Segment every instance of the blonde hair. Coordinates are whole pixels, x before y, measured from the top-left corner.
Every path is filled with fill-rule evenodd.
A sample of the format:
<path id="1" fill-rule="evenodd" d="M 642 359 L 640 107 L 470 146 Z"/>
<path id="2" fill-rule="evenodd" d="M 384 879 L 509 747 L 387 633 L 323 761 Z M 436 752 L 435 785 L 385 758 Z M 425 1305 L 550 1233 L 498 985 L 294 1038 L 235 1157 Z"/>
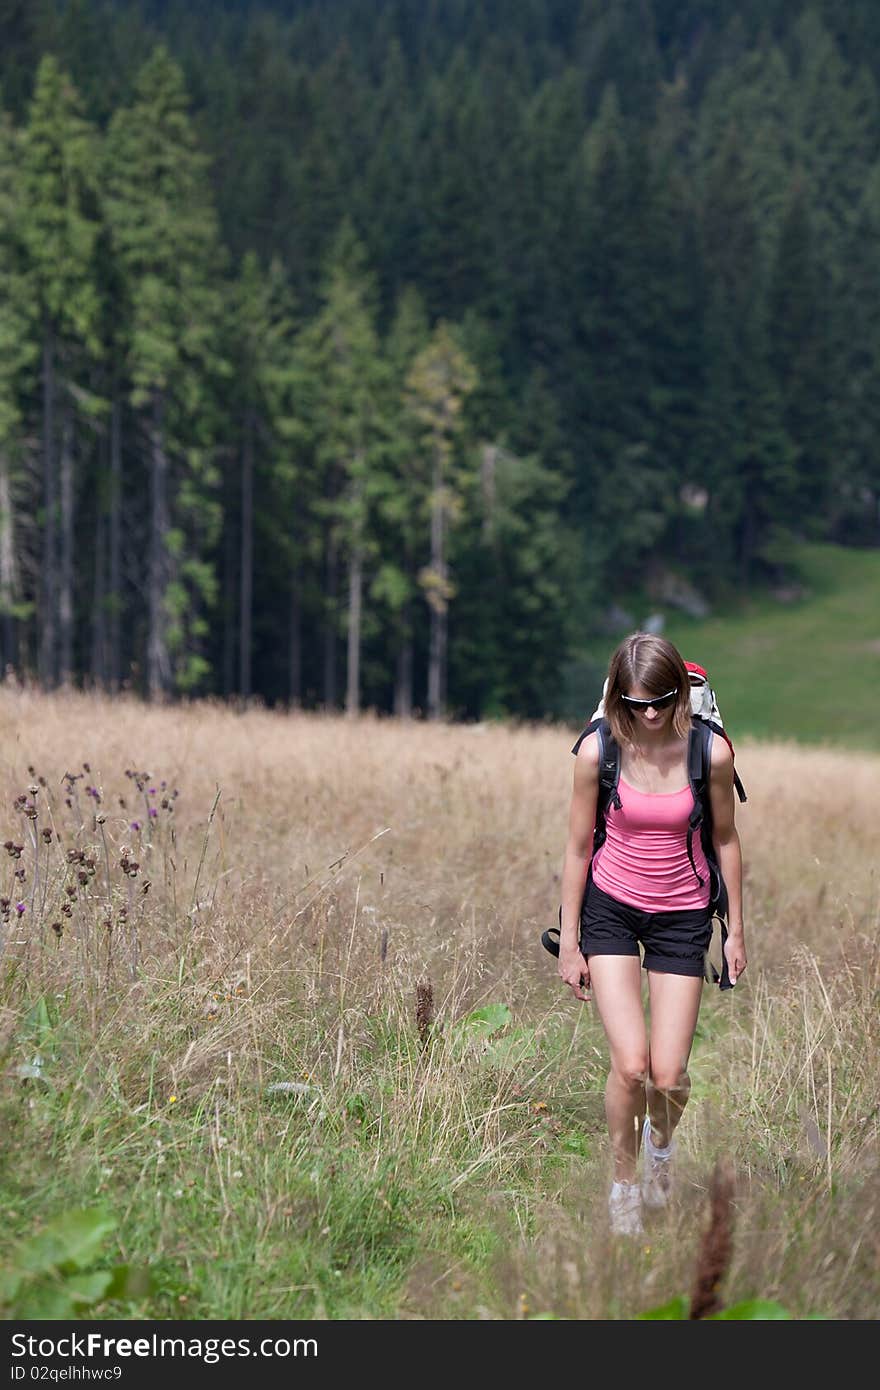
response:
<path id="1" fill-rule="evenodd" d="M 681 655 L 671 642 L 655 634 L 636 632 L 624 639 L 613 653 L 609 666 L 607 687 L 604 700 L 604 713 L 614 737 L 619 743 L 632 744 L 635 721 L 633 715 L 621 698 L 621 694 L 629 694 L 633 686 L 640 685 L 651 695 L 661 696 L 676 688 L 678 692 L 673 714 L 672 725 L 676 734 L 685 738 L 691 726 L 690 679 Z"/>

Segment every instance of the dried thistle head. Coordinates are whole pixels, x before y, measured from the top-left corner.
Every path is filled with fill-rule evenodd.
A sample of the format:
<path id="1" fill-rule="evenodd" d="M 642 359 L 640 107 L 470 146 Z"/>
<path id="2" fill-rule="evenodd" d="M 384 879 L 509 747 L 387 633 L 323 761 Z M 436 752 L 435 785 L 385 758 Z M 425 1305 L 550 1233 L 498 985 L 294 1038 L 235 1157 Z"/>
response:
<path id="1" fill-rule="evenodd" d="M 734 1172 L 728 1159 L 716 1161 L 711 1184 L 709 1223 L 702 1238 L 691 1297 L 690 1320 L 700 1319 L 718 1311 L 721 1307 L 720 1286 L 729 1266 L 732 1252 Z"/>
<path id="2" fill-rule="evenodd" d="M 419 1037 L 423 1048 L 427 1043 L 429 1037 L 434 1015 L 433 987 L 431 981 L 427 979 L 418 983 L 416 990 L 416 1020 Z"/>

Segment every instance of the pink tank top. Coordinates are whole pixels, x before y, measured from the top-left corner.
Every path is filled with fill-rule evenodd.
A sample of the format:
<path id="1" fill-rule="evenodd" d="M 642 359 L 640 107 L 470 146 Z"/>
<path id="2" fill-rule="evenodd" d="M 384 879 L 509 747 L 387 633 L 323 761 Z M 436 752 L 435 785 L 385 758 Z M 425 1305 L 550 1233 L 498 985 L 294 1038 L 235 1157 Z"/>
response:
<path id="1" fill-rule="evenodd" d="M 617 900 L 649 912 L 670 911 L 706 907 L 709 900 L 709 870 L 698 831 L 692 837 L 692 852 L 703 886 L 698 883 L 687 853 L 687 827 L 694 800 L 690 787 L 671 793 L 646 793 L 631 787 L 621 776 L 618 786 L 621 809 L 610 805 L 606 815 L 607 838 L 593 860 L 592 875 L 598 887 Z"/>

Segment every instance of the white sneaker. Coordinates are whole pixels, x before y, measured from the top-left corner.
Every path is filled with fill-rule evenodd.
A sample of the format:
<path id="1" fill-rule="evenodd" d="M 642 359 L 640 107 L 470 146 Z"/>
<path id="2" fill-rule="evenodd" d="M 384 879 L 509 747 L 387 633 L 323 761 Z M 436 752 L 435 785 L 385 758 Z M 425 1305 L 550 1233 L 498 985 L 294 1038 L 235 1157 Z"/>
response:
<path id="1" fill-rule="evenodd" d="M 609 1196 L 608 1207 L 612 1234 L 638 1236 L 643 1235 L 643 1227 L 641 1219 L 641 1191 L 638 1183 L 613 1182 Z"/>
<path id="2" fill-rule="evenodd" d="M 641 1190 L 642 1199 L 646 1207 L 656 1210 L 664 1207 L 668 1204 L 672 1190 L 673 1168 L 672 1162 L 674 1147 L 672 1142 L 665 1148 L 658 1148 L 652 1143 L 650 1118 L 646 1114 L 643 1129 L 643 1172 Z"/>

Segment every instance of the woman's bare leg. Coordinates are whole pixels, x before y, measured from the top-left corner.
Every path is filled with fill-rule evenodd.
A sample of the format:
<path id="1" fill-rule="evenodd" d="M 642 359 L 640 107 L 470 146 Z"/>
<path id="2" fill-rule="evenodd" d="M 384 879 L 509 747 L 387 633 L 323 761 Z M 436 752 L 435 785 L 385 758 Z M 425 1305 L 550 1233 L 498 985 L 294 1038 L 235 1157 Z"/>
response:
<path id="1" fill-rule="evenodd" d="M 687 1067 L 697 1022 L 703 985 L 703 978 L 668 974 L 649 970 L 650 1024 L 649 1064 L 646 1093 L 652 1141 L 657 1148 L 667 1148 L 681 1116 L 691 1090 Z"/>
<path id="2" fill-rule="evenodd" d="M 614 955 L 589 955 L 592 992 L 609 1044 L 611 1066 L 606 1084 L 605 1097 L 606 1118 L 612 1143 L 615 1181 L 629 1183 L 635 1182 L 640 1134 L 646 1105 L 645 1086 L 648 1073 L 648 1053 L 647 1034 L 641 993 L 640 958 L 636 956 Z"/>

